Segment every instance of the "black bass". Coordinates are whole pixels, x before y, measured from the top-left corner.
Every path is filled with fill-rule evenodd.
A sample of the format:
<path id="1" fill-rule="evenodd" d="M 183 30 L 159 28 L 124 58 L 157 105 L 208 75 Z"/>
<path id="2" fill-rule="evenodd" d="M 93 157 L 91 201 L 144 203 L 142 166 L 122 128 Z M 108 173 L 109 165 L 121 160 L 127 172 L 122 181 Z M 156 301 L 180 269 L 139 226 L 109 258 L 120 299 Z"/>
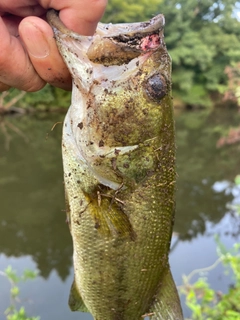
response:
<path id="1" fill-rule="evenodd" d="M 74 247 L 73 257 L 75 277 L 70 296 L 69 303 L 72 310 L 90 310 L 95 320 L 139 320 L 148 315 L 153 319 L 171 320 L 183 319 L 177 291 L 169 267 L 168 256 L 174 219 L 175 202 L 174 198 L 176 177 L 175 168 L 175 156 L 174 127 L 171 90 L 171 61 L 165 46 L 163 33 L 164 21 L 163 15 L 159 15 L 147 22 L 128 24 L 99 24 L 94 36 L 82 36 L 67 29 L 60 21 L 56 12 L 52 10 L 48 14 L 48 20 L 53 29 L 59 50 L 72 75 L 73 81 L 72 102 L 65 119 L 63 129 L 62 147 L 67 214 Z"/>

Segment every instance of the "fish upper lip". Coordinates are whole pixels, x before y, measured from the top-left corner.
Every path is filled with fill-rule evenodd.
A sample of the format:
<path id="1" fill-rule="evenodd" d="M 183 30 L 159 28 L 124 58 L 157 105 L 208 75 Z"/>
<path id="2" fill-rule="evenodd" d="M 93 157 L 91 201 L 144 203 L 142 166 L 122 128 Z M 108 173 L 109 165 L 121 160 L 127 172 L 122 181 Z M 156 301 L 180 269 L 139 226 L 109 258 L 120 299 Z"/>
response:
<path id="1" fill-rule="evenodd" d="M 103 36 L 111 37 L 112 38 L 119 37 L 119 35 L 127 37 L 144 37 L 150 34 L 157 33 L 164 28 L 165 22 L 164 16 L 161 13 L 150 20 L 145 22 L 128 23 L 114 24 L 107 24 L 99 23 L 98 26 L 97 33 Z"/>
<path id="2" fill-rule="evenodd" d="M 164 16 L 162 14 L 158 14 L 158 15 L 154 17 L 148 21 L 144 22 L 126 23 L 113 24 L 109 23 L 110 24 L 99 23 L 96 31 L 95 35 L 99 35 L 103 37 L 112 38 L 119 38 L 120 35 L 124 40 L 124 37 L 130 38 L 133 37 L 137 37 L 141 38 L 154 33 L 158 33 L 164 28 L 165 22 Z M 79 35 L 81 37 L 89 38 L 89 36 L 81 36 L 77 33 L 69 29 L 64 25 L 60 19 L 57 11 L 51 8 L 47 13 L 47 19 L 50 25 L 55 29 L 63 33 L 72 37 L 72 38 L 79 39 Z"/>

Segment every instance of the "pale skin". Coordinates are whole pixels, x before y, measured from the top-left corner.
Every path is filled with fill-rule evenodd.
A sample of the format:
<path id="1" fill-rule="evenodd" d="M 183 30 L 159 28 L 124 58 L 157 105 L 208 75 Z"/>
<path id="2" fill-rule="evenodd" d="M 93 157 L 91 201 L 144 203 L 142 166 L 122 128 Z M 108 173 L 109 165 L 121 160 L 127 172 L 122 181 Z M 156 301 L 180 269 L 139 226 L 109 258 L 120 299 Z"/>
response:
<path id="1" fill-rule="evenodd" d="M 0 62 L 0 92 L 7 90 L 12 87 L 27 91 L 37 91 L 44 87 L 47 82 L 54 86 L 69 90 L 71 89 L 71 77 L 59 53 L 53 36 L 53 32 L 51 28 L 45 20 L 45 14 L 50 7 L 60 11 L 59 16 L 63 23 L 70 29 L 83 35 L 93 35 L 97 25 L 103 14 L 108 0 L 12 0 L 0 0 L 0 31 L 1 39 Z"/>

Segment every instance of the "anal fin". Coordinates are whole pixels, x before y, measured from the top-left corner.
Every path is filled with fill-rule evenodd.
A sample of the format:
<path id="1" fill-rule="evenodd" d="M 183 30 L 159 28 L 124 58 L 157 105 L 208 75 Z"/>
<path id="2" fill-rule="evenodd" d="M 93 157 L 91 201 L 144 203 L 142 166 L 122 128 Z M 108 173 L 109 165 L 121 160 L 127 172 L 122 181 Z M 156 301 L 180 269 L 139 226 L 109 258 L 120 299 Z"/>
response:
<path id="1" fill-rule="evenodd" d="M 68 303 L 71 310 L 72 311 L 78 311 L 85 312 L 89 312 L 83 301 L 75 283 L 75 279 L 74 278 L 70 292 L 69 299 Z"/>

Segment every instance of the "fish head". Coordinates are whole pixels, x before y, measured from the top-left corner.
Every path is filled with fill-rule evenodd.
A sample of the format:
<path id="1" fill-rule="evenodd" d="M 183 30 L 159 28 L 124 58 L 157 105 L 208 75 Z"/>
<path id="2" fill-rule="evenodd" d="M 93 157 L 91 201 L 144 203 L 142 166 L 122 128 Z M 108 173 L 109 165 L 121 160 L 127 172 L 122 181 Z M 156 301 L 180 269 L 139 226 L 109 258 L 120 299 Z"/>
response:
<path id="1" fill-rule="evenodd" d="M 164 41 L 163 29 L 164 25 L 164 16 L 160 14 L 147 22 L 124 24 L 107 24 L 99 23 L 94 36 L 82 36 L 66 28 L 60 20 L 56 11 L 49 11 L 48 16 L 49 22 L 53 29 L 59 50 L 72 76 L 73 82 L 72 103 L 65 121 L 65 132 L 75 140 L 71 144 L 77 154 L 78 158 L 87 165 L 100 182 L 114 189 L 118 188 L 122 180 L 121 173 L 116 174 L 116 168 L 113 163 L 115 158 L 136 150 L 143 142 L 158 136 L 164 107 L 171 104 L 171 60 L 168 54 Z"/>

